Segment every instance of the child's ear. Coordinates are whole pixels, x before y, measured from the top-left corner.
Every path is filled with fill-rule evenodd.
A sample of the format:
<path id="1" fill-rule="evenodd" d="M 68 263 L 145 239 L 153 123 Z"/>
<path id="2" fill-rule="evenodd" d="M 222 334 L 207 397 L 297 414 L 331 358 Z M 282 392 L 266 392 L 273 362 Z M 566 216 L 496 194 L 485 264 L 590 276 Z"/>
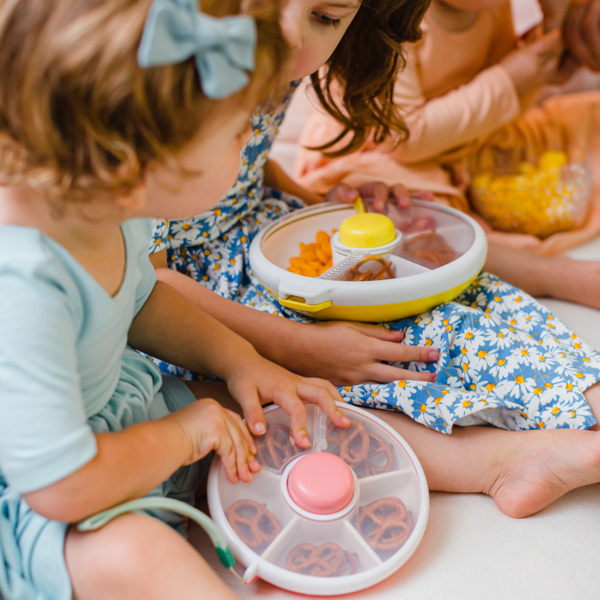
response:
<path id="1" fill-rule="evenodd" d="M 145 182 L 139 184 L 128 194 L 119 196 L 116 203 L 123 209 L 132 212 L 137 212 L 142 210 L 146 204 L 147 198 L 147 187 Z"/>

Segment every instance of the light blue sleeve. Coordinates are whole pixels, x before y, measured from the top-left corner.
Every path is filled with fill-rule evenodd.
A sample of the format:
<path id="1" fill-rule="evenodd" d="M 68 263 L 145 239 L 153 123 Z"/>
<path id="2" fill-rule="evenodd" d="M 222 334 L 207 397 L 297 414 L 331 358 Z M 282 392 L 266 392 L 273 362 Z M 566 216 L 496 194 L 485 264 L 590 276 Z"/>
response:
<path id="1" fill-rule="evenodd" d="M 77 303 L 56 279 L 0 270 L 0 471 L 8 483 L 22 494 L 51 485 L 76 471 L 92 459 L 97 451 L 95 436 L 88 425 L 81 393 L 76 349 L 79 326 L 83 317 Z"/>

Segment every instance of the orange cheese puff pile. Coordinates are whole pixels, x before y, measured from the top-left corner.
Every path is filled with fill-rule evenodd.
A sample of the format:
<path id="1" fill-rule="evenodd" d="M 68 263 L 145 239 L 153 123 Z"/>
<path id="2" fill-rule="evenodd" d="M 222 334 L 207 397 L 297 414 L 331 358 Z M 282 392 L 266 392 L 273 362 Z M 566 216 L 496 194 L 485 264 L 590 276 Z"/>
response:
<path id="1" fill-rule="evenodd" d="M 309 277 L 317 277 L 332 267 L 332 250 L 330 240 L 330 235 L 323 231 L 318 231 L 316 238 L 316 243 L 300 244 L 300 256 L 291 258 L 290 261 L 290 266 L 287 270 L 293 273 Z M 338 230 L 333 230 L 333 234 Z"/>

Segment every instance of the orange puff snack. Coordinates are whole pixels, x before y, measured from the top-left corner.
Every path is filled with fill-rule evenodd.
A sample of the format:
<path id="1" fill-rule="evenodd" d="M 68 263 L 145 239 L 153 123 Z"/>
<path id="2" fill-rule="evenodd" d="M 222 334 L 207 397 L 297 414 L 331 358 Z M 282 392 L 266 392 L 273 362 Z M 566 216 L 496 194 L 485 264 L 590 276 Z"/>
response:
<path id="1" fill-rule="evenodd" d="M 287 270 L 293 273 L 309 277 L 317 277 L 332 267 L 332 251 L 330 239 L 330 235 L 326 232 L 321 230 L 317 234 L 315 243 L 304 244 L 300 243 L 300 256 L 291 258 L 290 261 L 290 266 Z M 334 234 L 337 230 L 332 231 Z"/>

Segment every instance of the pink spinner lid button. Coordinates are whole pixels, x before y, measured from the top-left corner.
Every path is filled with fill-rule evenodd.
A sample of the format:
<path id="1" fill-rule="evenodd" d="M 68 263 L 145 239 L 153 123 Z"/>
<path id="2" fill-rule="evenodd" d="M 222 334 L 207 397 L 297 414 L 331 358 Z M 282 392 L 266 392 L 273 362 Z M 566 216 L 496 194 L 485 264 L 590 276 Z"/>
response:
<path id="1" fill-rule="evenodd" d="M 324 515 L 336 513 L 344 509 L 351 502 L 354 492 L 354 481 L 351 469 L 342 459 L 333 454 L 322 452 L 308 454 L 299 460 L 291 470 L 288 480 L 288 491 L 292 500 L 302 509 L 310 513 Z"/>

